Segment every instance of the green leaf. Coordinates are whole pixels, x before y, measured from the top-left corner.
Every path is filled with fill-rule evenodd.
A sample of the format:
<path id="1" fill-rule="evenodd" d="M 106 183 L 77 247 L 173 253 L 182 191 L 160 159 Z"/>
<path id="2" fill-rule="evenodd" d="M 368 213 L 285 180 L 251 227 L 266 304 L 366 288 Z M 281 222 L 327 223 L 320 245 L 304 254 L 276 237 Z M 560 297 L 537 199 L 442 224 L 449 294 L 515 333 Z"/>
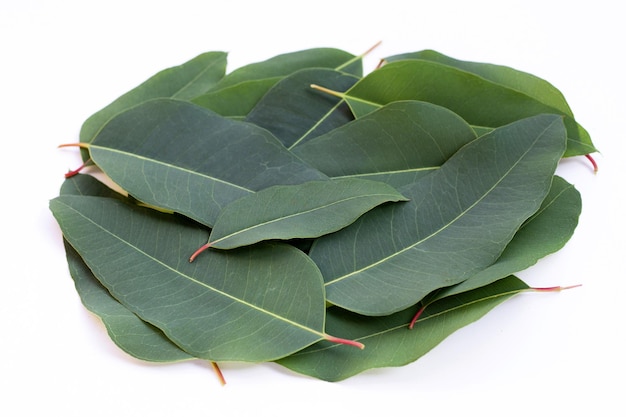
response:
<path id="1" fill-rule="evenodd" d="M 159 72 L 140 85 L 126 93 L 87 119 L 82 126 L 80 133 L 80 141 L 87 143 L 91 142 L 105 123 L 115 115 L 145 101 L 156 98 L 175 98 L 183 100 L 188 100 L 199 95 L 213 87 L 225 74 L 227 53 L 222 52 L 206 52 L 179 66 L 169 68 Z"/>
<path id="2" fill-rule="evenodd" d="M 154 362 L 174 362 L 192 359 L 194 358 L 174 344 L 157 328 L 145 322 L 113 298 L 94 276 L 91 271 L 72 247 L 65 241 L 66 256 L 71 276 L 74 281 L 76 289 L 84 306 L 101 319 L 111 339 L 121 350 L 138 359 Z"/>
<path id="3" fill-rule="evenodd" d="M 182 214 L 211 227 L 222 208 L 232 201 L 251 193 L 273 185 L 300 183 L 306 181 L 326 178 L 323 174 L 307 165 L 293 155 L 275 138 L 267 131 L 251 124 L 228 119 L 192 103 L 169 99 L 156 99 L 141 104 L 117 116 L 107 123 L 89 147 L 90 158 L 117 184 L 135 198 L 150 205 Z"/>
<path id="4" fill-rule="evenodd" d="M 216 90 L 235 85 L 246 81 L 257 80 L 286 76 L 292 73 L 305 68 L 331 68 L 340 70 L 358 76 L 362 76 L 362 61 L 360 56 L 356 56 L 347 52 L 334 48 L 312 48 L 309 49 L 277 55 L 264 61 L 248 64 L 237 69 L 226 75 L 213 89 Z"/>
<path id="5" fill-rule="evenodd" d="M 392 62 L 369 74 L 358 82 L 343 95 L 357 118 L 362 116 L 389 102 L 403 100 L 417 100 L 430 102 L 448 108 L 458 114 L 472 125 L 496 128 L 528 117 L 547 113 L 563 115 L 568 135 L 568 147 L 564 156 L 585 155 L 596 151 L 587 132 L 570 116 L 523 93 L 458 68 L 436 62 L 416 59 Z"/>
<path id="6" fill-rule="evenodd" d="M 404 197 L 388 184 L 372 181 L 349 178 L 344 179 L 308 182 L 296 185 L 274 186 L 244 197 L 227 205 L 220 214 L 211 232 L 208 246 L 220 249 L 230 249 L 266 240 L 275 239 L 313 238 L 336 231 L 354 222 L 360 215 L 381 204 L 394 201 L 407 201 Z"/>
<path id="7" fill-rule="evenodd" d="M 456 114 L 445 108 L 428 103 L 413 101 L 402 101 L 388 104 L 362 117 L 292 149 L 293 153 L 309 164 L 330 177 L 359 177 L 386 182 L 395 187 L 400 187 L 414 182 L 419 178 L 437 169 L 462 146 L 477 137 L 470 126 Z"/>
<path id="8" fill-rule="evenodd" d="M 270 131 L 288 148 L 292 148 L 310 139 L 332 130 L 351 121 L 353 117 L 347 105 L 337 98 L 312 89 L 310 84 L 323 84 L 342 91 L 349 88 L 358 81 L 358 77 L 330 69 L 313 68 L 298 71 L 284 78 L 269 90 L 246 117 L 246 121 L 253 123 Z"/>
<path id="9" fill-rule="evenodd" d="M 577 226 L 582 207 L 582 202 L 580 194 L 572 184 L 570 184 L 561 177 L 555 176 L 549 192 L 538 211 L 523 224 L 495 263 L 463 282 L 454 286 L 443 289 L 437 293 L 435 299 L 438 299 L 486 285 L 512 274 L 528 268 L 533 265 L 540 259 L 561 249 L 572 236 Z"/>
<path id="10" fill-rule="evenodd" d="M 366 315 L 381 315 L 393 313 L 416 303 L 432 291 L 462 282 L 495 262 L 520 226 L 538 210 L 550 187 L 555 169 L 565 149 L 565 130 L 560 116 L 542 115 L 522 120 L 494 130 L 463 147 L 436 171 L 413 184 L 400 190 L 411 201 L 401 204 L 377 207 L 359 218 L 355 223 L 340 231 L 320 238 L 313 245 L 310 255 L 320 268 L 326 282 L 327 301 L 349 310 Z"/>
<path id="11" fill-rule="evenodd" d="M 385 62 L 392 62 L 409 59 L 421 59 L 439 63 L 450 66 L 472 73 L 495 83 L 520 92 L 536 100 L 556 109 L 560 112 L 573 118 L 574 116 L 569 105 L 561 92 L 557 88 L 547 81 L 536 76 L 507 66 L 459 60 L 432 50 L 424 50 L 416 52 L 397 55 L 385 58 Z"/>
<path id="12" fill-rule="evenodd" d="M 50 201 L 50 208 L 67 240 L 76 250 L 98 279 L 117 300 L 143 320 L 162 330 L 171 341 L 193 356 L 213 361 L 246 361 L 255 362 L 273 360 L 288 355 L 322 339 L 337 340 L 324 334 L 325 306 L 323 283 L 318 268 L 304 253 L 287 244 L 260 244 L 253 247 L 230 251 L 211 251 L 194 263 L 187 262 L 187 253 L 206 239 L 205 231 L 192 222 L 110 198 L 64 195 Z"/>
<path id="13" fill-rule="evenodd" d="M 170 341 L 159 329 L 145 322 L 116 300 L 99 282 L 71 245 L 64 239 L 67 260 L 71 276 L 74 281 L 76 289 L 84 306 L 101 319 L 112 341 L 121 349 L 130 355 L 141 360 L 156 362 L 171 362 L 192 359 L 192 357 Z M 101 196 L 111 198 L 124 199 L 124 197 L 116 193 L 91 176 L 79 174 L 66 180 L 61 187 L 61 195 L 82 195 Z"/>
<path id="14" fill-rule="evenodd" d="M 257 80 L 244 81 L 234 85 L 225 87 L 218 90 L 212 90 L 191 100 L 194 103 L 211 110 L 223 116 L 239 120 L 243 120 L 259 101 L 282 77 L 275 77 Z"/>
<path id="15" fill-rule="evenodd" d="M 413 307 L 389 316 L 377 317 L 365 317 L 334 307 L 329 308 L 327 314 L 327 326 L 329 330 L 346 334 L 351 338 L 365 343 L 367 348 L 361 351 L 321 342 L 276 362 L 293 371 L 327 381 L 340 381 L 370 369 L 401 366 L 411 363 L 422 357 L 455 331 L 476 321 L 503 302 L 529 287 L 520 280 L 511 276 L 485 287 L 444 299 L 434 304 L 418 321 L 414 329 L 408 329 L 408 325 L 414 313 Z"/>

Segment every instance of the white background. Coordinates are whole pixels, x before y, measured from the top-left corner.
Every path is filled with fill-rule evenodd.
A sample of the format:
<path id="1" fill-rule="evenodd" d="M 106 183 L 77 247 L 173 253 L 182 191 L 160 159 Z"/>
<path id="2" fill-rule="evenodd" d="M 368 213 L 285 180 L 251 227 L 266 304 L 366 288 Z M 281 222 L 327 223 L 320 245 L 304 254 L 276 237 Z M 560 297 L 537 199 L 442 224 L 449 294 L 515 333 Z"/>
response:
<path id="1" fill-rule="evenodd" d="M 624 264 L 623 221 L 625 113 L 624 98 L 624 14 L 617 1 L 482 1 L 282 1 L 70 1 L 0 0 L 0 117 L 2 206 L 0 232 L 2 236 L 0 302 L 0 416 L 155 416 L 180 414 L 198 416 L 326 414 L 358 416 L 406 414 L 415 415 L 565 415 L 624 416 Z M 558 172 L 575 185 L 583 196 L 583 210 L 576 233 L 565 248 L 519 275 L 531 286 L 583 285 L 560 293 L 518 295 L 479 321 L 456 332 L 427 355 L 406 367 L 370 371 L 338 383 L 327 383 L 292 373 L 274 364 L 221 364 L 228 384 L 221 388 L 208 365 L 199 361 L 172 365 L 146 364 L 124 355 L 108 338 L 99 320 L 83 309 L 67 269 L 59 229 L 48 209 L 48 201 L 57 195 L 65 172 L 81 163 L 76 152 L 56 145 L 77 141 L 80 126 L 87 117 L 161 69 L 181 63 L 205 51 L 229 51 L 229 70 L 279 54 L 319 46 L 337 47 L 358 55 L 380 40 L 382 44 L 365 60 L 369 72 L 382 56 L 431 48 L 456 58 L 507 65 L 543 77 L 560 89 L 602 153 L 594 155 L 600 168 L 595 176 L 584 157 L 563 162 Z"/>

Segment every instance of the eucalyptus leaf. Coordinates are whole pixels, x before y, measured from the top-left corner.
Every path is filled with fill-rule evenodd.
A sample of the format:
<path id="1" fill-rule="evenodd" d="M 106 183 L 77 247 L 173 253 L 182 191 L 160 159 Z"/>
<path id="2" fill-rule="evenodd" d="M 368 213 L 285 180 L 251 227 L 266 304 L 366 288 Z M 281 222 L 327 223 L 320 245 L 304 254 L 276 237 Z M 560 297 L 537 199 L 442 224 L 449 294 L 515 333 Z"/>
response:
<path id="1" fill-rule="evenodd" d="M 353 120 L 350 110 L 340 99 L 309 88 L 311 84 L 322 84 L 342 91 L 348 89 L 358 81 L 359 77 L 331 69 L 311 68 L 298 71 L 286 77 L 271 88 L 246 117 L 246 121 L 253 123 L 266 129 L 273 133 L 287 148 L 291 148 Z"/>
<path id="2" fill-rule="evenodd" d="M 257 80 L 243 81 L 237 84 L 219 89 L 210 91 L 191 100 L 194 103 L 211 110 L 223 116 L 243 121 L 254 107 L 268 91 L 274 85 L 284 77 L 273 77 Z"/>
<path id="3" fill-rule="evenodd" d="M 334 232 L 352 223 L 361 215 L 374 207 L 386 202 L 407 201 L 404 197 L 392 187 L 384 183 L 360 179 L 349 178 L 337 180 L 311 181 L 296 185 L 270 187 L 232 202 L 222 210 L 211 232 L 208 246 L 219 249 L 230 249 L 272 239 L 312 238 Z"/>
<path id="4" fill-rule="evenodd" d="M 254 80 L 259 80 L 278 77 L 283 77 L 305 68 L 331 68 L 340 70 L 347 73 L 353 74 L 358 77 L 362 76 L 362 57 L 354 55 L 342 50 L 334 48 L 313 48 L 292 52 L 277 55 L 266 60 L 245 65 L 236 69 L 225 76 L 213 89 L 216 90 L 235 85 L 244 82 Z"/>
<path id="5" fill-rule="evenodd" d="M 392 62 L 365 76 L 344 94 L 340 94 L 349 104 L 354 114 L 358 118 L 392 101 L 407 100 L 415 100 L 426 101 L 446 107 L 458 114 L 473 126 L 496 128 L 528 117 L 547 113 L 563 115 L 568 135 L 568 147 L 564 156 L 585 155 L 596 151 L 586 130 L 575 121 L 572 117 L 521 92 L 460 69 L 437 62 L 414 59 Z"/>
<path id="6" fill-rule="evenodd" d="M 476 138 L 473 129 L 459 116 L 445 108 L 425 102 L 411 101 L 400 101 L 390 103 L 360 118 L 293 148 L 292 152 L 306 162 L 330 177 L 337 178 L 355 177 L 387 182 L 396 188 L 413 183 L 419 178 L 437 169 L 462 146 Z"/>
<path id="7" fill-rule="evenodd" d="M 481 288 L 441 300 L 433 305 L 418 321 L 413 329 L 409 330 L 408 326 L 415 309 L 410 308 L 388 316 L 378 317 L 366 317 L 334 307 L 329 308 L 327 314 L 327 326 L 329 330 L 343 333 L 354 339 L 365 343 L 368 348 L 361 351 L 321 342 L 276 362 L 295 372 L 308 375 L 322 380 L 334 382 L 344 380 L 369 369 L 402 366 L 413 362 L 422 357 L 457 330 L 478 320 L 497 306 L 517 294 L 528 289 L 527 285 L 520 280 L 511 276 Z"/>
<path id="8" fill-rule="evenodd" d="M 142 360 L 154 362 L 175 362 L 194 358 L 174 344 L 158 329 L 142 320 L 116 300 L 100 283 L 72 246 L 64 239 L 64 244 L 70 274 L 75 284 L 76 289 L 85 308 L 100 318 L 105 326 L 111 339 L 121 350 L 134 357 Z M 79 174 L 63 182 L 60 192 L 61 195 L 78 195 L 99 196 L 124 200 L 125 198 L 91 176 Z"/>
<path id="9" fill-rule="evenodd" d="M 506 66 L 494 64 L 459 60 L 445 55 L 433 50 L 424 50 L 416 52 L 400 54 L 385 58 L 384 61 L 388 62 L 392 62 L 409 59 L 421 59 L 436 62 L 457 68 L 477 75 L 485 79 L 520 92 L 536 100 L 556 109 L 560 112 L 573 118 L 574 116 L 570 107 L 562 93 L 553 85 L 547 81 L 534 75 Z"/>
<path id="10" fill-rule="evenodd" d="M 117 300 L 143 320 L 162 330 L 174 343 L 193 356 L 213 361 L 269 361 L 288 355 L 322 339 L 334 339 L 324 334 L 325 306 L 323 283 L 319 271 L 311 260 L 299 250 L 284 244 L 264 244 L 233 251 L 211 251 L 194 263 L 187 262 L 186 253 L 205 238 L 205 231 L 190 221 L 109 198 L 65 195 L 51 200 L 50 207 L 65 237 L 100 281 Z"/>
<path id="11" fill-rule="evenodd" d="M 106 124 L 88 148 L 92 160 L 100 168 L 117 184 L 131 195 L 144 203 L 182 214 L 211 227 L 222 208 L 234 200 L 267 187 L 280 184 L 295 184 L 311 180 L 326 179 L 324 175 L 309 166 L 293 155 L 274 137 L 267 131 L 252 124 L 231 120 L 192 103 L 169 99 L 156 99 L 144 103 L 118 115 Z"/>
<path id="12" fill-rule="evenodd" d="M 80 141 L 88 143 L 92 141 L 105 123 L 115 115 L 145 101 L 156 98 L 175 98 L 183 100 L 188 100 L 199 95 L 212 88 L 225 75 L 227 54 L 223 52 L 206 52 L 178 66 L 162 70 L 138 86 L 124 94 L 114 101 L 87 119 L 82 126 L 80 133 Z"/>
<path id="13" fill-rule="evenodd" d="M 434 290 L 460 283 L 495 262 L 520 226 L 537 211 L 549 190 L 556 167 L 565 149 L 565 130 L 561 116 L 542 115 L 525 119 L 497 129 L 464 146 L 435 172 L 400 190 L 410 201 L 405 203 L 378 207 L 363 215 L 354 223 L 338 232 L 317 239 L 310 251 L 310 256 L 321 269 L 326 285 L 327 301 L 349 310 L 366 315 L 384 315 L 394 313 L 416 303 Z"/>

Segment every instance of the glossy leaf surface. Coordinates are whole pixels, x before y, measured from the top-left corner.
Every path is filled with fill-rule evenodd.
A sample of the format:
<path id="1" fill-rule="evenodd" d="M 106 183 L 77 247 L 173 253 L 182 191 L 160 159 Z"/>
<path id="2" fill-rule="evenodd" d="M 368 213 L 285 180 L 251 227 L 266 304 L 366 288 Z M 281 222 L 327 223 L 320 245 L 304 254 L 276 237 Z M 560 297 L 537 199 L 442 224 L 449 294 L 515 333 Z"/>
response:
<path id="1" fill-rule="evenodd" d="M 386 182 L 395 187 L 400 187 L 414 182 L 419 178 L 437 169 L 462 146 L 476 138 L 474 131 L 464 120 L 449 110 L 429 103 L 413 101 L 402 101 L 388 104 L 364 116 L 294 148 L 291 151 L 309 164 L 330 177 L 361 177 Z"/>
<path id="2" fill-rule="evenodd" d="M 247 116 L 246 121 L 253 123 L 270 131 L 288 148 L 292 148 L 312 138 L 321 135 L 354 119 L 347 105 L 337 98 L 310 88 L 311 84 L 321 84 L 342 91 L 349 89 L 358 81 L 358 77 L 335 70 L 329 69 L 313 68 L 298 71 L 286 77 L 272 87 Z"/>
<path id="3" fill-rule="evenodd" d="M 369 74 L 347 91 L 344 97 L 351 107 L 356 117 L 360 117 L 389 102 L 401 100 L 418 100 L 430 102 L 448 108 L 458 114 L 470 124 L 485 127 L 499 127 L 521 119 L 541 114 L 563 114 L 560 110 L 545 104 L 525 94 L 466 71 L 447 65 L 431 61 L 414 59 L 392 62 Z M 596 151 L 588 134 L 572 117 L 565 114 L 564 119 L 568 134 L 568 146 L 565 156 L 582 155 Z"/>
<path id="4" fill-rule="evenodd" d="M 80 142 L 91 142 L 105 123 L 115 115 L 136 105 L 155 98 L 174 98 L 184 100 L 188 100 L 201 94 L 215 86 L 225 73 L 227 53 L 222 52 L 206 52 L 179 66 L 173 67 L 160 71 L 140 85 L 126 93 L 87 119 L 81 128 L 80 137 Z"/>
<path id="5" fill-rule="evenodd" d="M 324 338 L 325 301 L 322 281 L 319 271 L 307 256 L 289 245 L 279 244 L 256 245 L 253 249 L 210 252 L 192 264 L 187 261 L 187 254 L 207 237 L 204 230 L 193 223 L 168 215 L 108 198 L 68 195 L 51 200 L 50 207 L 67 240 L 76 250 L 98 279 L 117 300 L 143 320 L 162 330 L 167 337 L 192 356 L 214 361 L 264 361 L 278 359 Z"/>
<path id="6" fill-rule="evenodd" d="M 509 277 L 485 287 L 444 299 L 434 304 L 419 320 L 413 329 L 409 329 L 408 325 L 414 313 L 413 307 L 385 317 L 365 317 L 334 307 L 328 308 L 327 321 L 328 330 L 345 333 L 351 338 L 365 343 L 367 348 L 361 351 L 357 351 L 321 342 L 291 356 L 278 361 L 279 364 L 299 373 L 328 381 L 340 381 L 369 369 L 400 366 L 413 362 L 426 354 L 455 331 L 478 320 L 494 308 L 514 295 L 528 289 L 527 285 L 515 277 Z"/>
<path id="7" fill-rule="evenodd" d="M 92 160 L 124 190 L 144 203 L 183 214 L 208 226 L 212 226 L 220 210 L 228 203 L 253 192 L 273 185 L 298 183 L 325 178 L 320 172 L 308 166 L 292 154 L 267 131 L 251 124 L 228 119 L 192 103 L 168 99 L 156 99 L 142 104 L 115 117 L 100 132 L 89 148 Z"/>
<path id="8" fill-rule="evenodd" d="M 348 310 L 367 315 L 381 315 L 394 313 L 416 303 L 436 289 L 460 283 L 495 262 L 520 226 L 538 210 L 549 189 L 556 166 L 565 149 L 565 130 L 560 116 L 544 115 L 525 119 L 495 130 L 463 147 L 436 171 L 400 191 L 411 200 L 407 203 L 378 207 L 367 213 L 350 226 L 336 233 L 319 238 L 312 247 L 310 255 L 320 268 L 325 279 L 327 300 Z"/>
<path id="9" fill-rule="evenodd" d="M 390 185 L 379 182 L 351 178 L 345 179 L 308 182 L 296 185 L 270 187 L 230 203 L 221 212 L 211 232 L 209 240 L 211 248 L 230 249 L 251 244 L 265 240 L 276 239 L 312 238 L 334 232 L 352 223 L 361 215 L 374 207 L 386 202 L 407 200 Z"/>

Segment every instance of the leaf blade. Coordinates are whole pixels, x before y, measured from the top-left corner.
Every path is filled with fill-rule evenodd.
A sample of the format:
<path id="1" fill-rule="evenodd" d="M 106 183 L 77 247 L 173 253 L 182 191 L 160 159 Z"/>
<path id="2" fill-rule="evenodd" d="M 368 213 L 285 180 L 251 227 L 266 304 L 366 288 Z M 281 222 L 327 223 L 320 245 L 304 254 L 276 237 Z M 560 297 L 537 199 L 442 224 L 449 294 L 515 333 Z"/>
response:
<path id="1" fill-rule="evenodd" d="M 374 207 L 386 202 L 406 200 L 400 193 L 386 184 L 372 181 L 356 179 L 342 179 L 340 180 L 312 181 L 290 186 L 274 186 L 234 201 L 224 208 L 216 221 L 209 238 L 209 246 L 218 249 L 230 249 L 272 239 L 313 238 L 339 230 L 355 221 L 359 216 Z"/>
<path id="2" fill-rule="evenodd" d="M 565 131 L 560 117 L 551 114 L 529 118 L 495 130 L 466 145 L 435 172 L 400 191 L 411 200 L 404 204 L 377 208 L 364 215 L 352 225 L 334 234 L 317 239 L 309 254 L 322 271 L 326 285 L 327 299 L 332 303 L 361 314 L 370 315 L 390 314 L 415 303 L 434 290 L 461 282 L 496 261 L 521 224 L 537 210 L 548 191 L 558 161 L 565 149 Z"/>

